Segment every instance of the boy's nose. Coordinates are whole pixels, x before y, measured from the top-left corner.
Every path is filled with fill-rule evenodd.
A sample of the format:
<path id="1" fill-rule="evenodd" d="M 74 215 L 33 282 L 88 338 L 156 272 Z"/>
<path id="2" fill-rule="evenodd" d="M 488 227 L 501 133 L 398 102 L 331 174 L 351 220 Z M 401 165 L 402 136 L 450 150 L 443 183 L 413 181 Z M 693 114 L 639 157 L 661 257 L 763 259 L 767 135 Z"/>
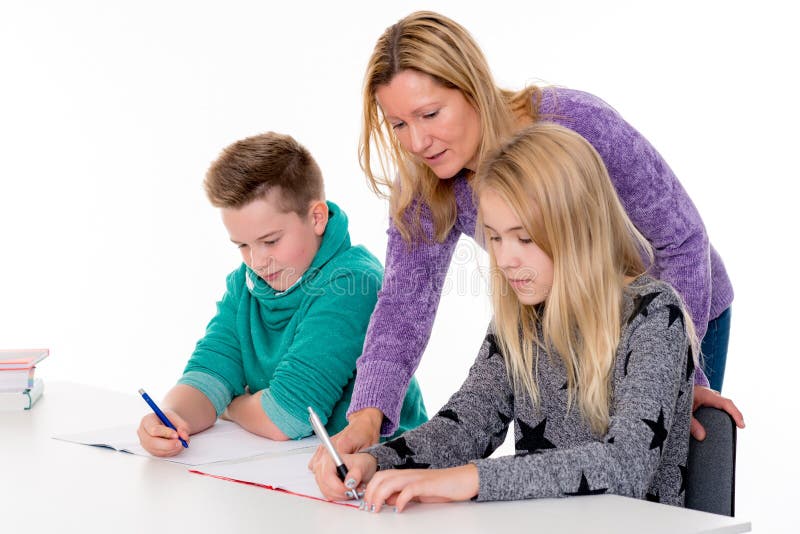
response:
<path id="1" fill-rule="evenodd" d="M 265 251 L 261 250 L 257 250 L 258 247 L 253 247 L 250 252 L 251 260 L 251 268 L 257 271 L 261 271 L 267 268 L 270 262 L 270 255 Z"/>

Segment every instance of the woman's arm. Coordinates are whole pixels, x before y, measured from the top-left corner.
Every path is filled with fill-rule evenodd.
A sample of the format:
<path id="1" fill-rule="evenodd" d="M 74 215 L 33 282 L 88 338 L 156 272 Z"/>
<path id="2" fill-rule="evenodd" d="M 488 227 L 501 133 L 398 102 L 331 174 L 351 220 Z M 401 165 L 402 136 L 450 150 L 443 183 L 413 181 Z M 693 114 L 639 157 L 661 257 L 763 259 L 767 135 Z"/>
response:
<path id="1" fill-rule="evenodd" d="M 443 243 L 437 243 L 431 238 L 433 234 L 429 211 L 423 206 L 421 210 L 422 228 L 429 241 L 419 239 L 412 244 L 406 243 L 394 225 L 390 223 L 385 271 L 382 288 L 378 295 L 378 301 L 370 320 L 361 356 L 358 360 L 356 382 L 348 415 L 351 424 L 370 413 L 361 411 L 375 407 L 383 413 L 380 435 L 391 435 L 397 429 L 401 408 L 408 384 L 418 365 L 429 338 L 447 272 L 460 232 L 454 228 Z M 348 448 L 342 452 L 351 452 L 372 443 L 365 443 L 356 448 Z M 375 417 L 364 417 L 367 426 L 374 421 Z M 376 433 L 379 429 L 368 429 Z"/>

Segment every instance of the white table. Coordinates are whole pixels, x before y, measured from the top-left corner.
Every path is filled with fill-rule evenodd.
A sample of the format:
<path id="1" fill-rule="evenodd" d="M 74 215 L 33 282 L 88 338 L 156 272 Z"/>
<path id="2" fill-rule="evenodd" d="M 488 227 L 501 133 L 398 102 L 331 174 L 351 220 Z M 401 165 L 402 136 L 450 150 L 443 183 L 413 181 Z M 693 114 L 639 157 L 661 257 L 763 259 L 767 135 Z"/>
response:
<path id="1" fill-rule="evenodd" d="M 148 410 L 141 398 L 77 384 L 47 382 L 44 396 L 29 412 L 0 412 L 0 532 L 58 532 L 173 533 L 278 532 L 354 533 L 367 528 L 374 534 L 389 533 L 413 534 L 430 531 L 467 533 L 491 532 L 650 533 L 746 533 L 751 527 L 746 521 L 611 495 L 493 503 L 416 504 L 399 514 L 390 511 L 374 514 L 190 473 L 182 465 L 51 439 L 52 435 L 136 422 Z"/>

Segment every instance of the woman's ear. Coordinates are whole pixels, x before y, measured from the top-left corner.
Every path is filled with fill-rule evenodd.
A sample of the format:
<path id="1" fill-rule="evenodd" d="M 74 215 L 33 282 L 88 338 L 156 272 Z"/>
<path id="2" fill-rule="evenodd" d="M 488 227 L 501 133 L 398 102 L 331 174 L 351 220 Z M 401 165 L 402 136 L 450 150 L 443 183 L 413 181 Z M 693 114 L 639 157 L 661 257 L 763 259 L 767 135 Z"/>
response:
<path id="1" fill-rule="evenodd" d="M 321 236 L 324 234 L 329 218 L 329 210 L 326 202 L 322 200 L 312 202 L 310 210 L 310 221 L 317 236 Z"/>

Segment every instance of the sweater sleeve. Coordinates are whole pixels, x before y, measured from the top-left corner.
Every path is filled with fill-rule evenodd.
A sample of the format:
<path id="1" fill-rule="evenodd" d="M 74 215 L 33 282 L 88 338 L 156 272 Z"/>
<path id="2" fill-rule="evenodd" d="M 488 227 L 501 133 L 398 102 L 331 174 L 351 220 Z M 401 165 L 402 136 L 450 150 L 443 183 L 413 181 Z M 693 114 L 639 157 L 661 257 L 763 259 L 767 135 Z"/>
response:
<path id="1" fill-rule="evenodd" d="M 348 414 L 369 407 L 378 407 L 385 414 L 380 433 L 385 436 L 393 434 L 398 426 L 402 404 L 409 383 L 418 365 L 429 338 L 447 272 L 460 232 L 454 228 L 442 243 L 434 242 L 430 212 L 425 206 L 421 206 L 420 216 L 425 239 L 417 239 L 411 244 L 405 241 L 393 222 L 388 229 L 388 246 L 383 284 L 368 327 L 362 355 L 358 360 L 356 382 Z"/>
<path id="2" fill-rule="evenodd" d="M 366 450 L 376 458 L 380 469 L 401 468 L 439 468 L 462 465 L 472 459 L 488 457 L 504 440 L 513 414 L 513 395 L 509 384 L 503 359 L 496 347 L 494 336 L 490 333 L 486 338 L 464 384 L 438 413 L 427 422 L 395 439 Z"/>
<path id="3" fill-rule="evenodd" d="M 643 498 L 659 466 L 664 447 L 670 439 L 688 441 L 688 426 L 691 392 L 691 366 L 687 367 L 688 340 L 681 320 L 675 319 L 676 299 L 672 297 L 656 299 L 632 324 L 627 350 L 626 374 L 615 384 L 608 433 L 600 439 L 571 447 L 539 450 L 533 454 L 476 460 L 480 481 L 478 500 L 502 500 L 555 497 L 608 492 L 619 495 Z M 685 395 L 683 403 L 678 401 L 680 395 Z"/>
<path id="4" fill-rule="evenodd" d="M 569 101 L 562 104 L 555 103 L 555 121 L 579 133 L 592 144 L 601 156 L 623 205 L 633 223 L 652 245 L 655 253 L 655 277 L 670 283 L 682 297 L 690 313 L 699 339 L 704 336 L 709 321 L 712 283 L 709 239 L 699 213 L 683 187 L 667 163 L 652 145 L 615 110 L 597 97 L 576 91 L 559 90 L 559 97 Z M 698 383 L 702 383 L 706 377 L 700 372 Z"/>
<path id="5" fill-rule="evenodd" d="M 308 421 L 308 406 L 312 407 L 326 425 L 337 402 L 342 398 L 346 386 L 353 376 L 357 359 L 360 355 L 368 322 L 376 300 L 380 281 L 373 271 L 357 272 L 342 268 L 328 284 L 314 289 L 316 293 L 288 350 L 276 368 L 262 399 L 262 405 L 271 421 L 293 440 L 312 434 L 312 429 Z"/>
<path id="6" fill-rule="evenodd" d="M 217 303 L 217 312 L 207 326 L 205 335 L 198 342 L 181 378 L 178 383 L 192 386 L 201 391 L 213 404 L 218 416 L 222 413 L 234 397 L 243 393 L 245 381 L 242 362 L 242 350 L 236 330 L 236 322 L 240 291 L 244 283 L 243 273 L 241 269 L 230 274 L 227 279 L 227 289 L 221 300 Z"/>

